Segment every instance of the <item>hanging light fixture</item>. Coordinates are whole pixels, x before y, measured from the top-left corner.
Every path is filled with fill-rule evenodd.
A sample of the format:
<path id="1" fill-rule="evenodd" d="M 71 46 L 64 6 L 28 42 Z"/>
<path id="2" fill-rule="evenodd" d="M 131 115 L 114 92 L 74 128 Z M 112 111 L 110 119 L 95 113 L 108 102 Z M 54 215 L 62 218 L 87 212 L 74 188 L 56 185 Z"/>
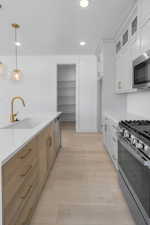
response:
<path id="1" fill-rule="evenodd" d="M 18 69 L 18 47 L 21 45 L 19 41 L 18 43 L 17 36 L 17 29 L 21 28 L 20 27 L 20 25 L 18 24 L 12 24 L 13 29 L 14 27 L 15 33 L 15 44 L 14 42 L 15 46 L 15 56 L 16 68 L 13 70 L 11 78 L 13 79 L 11 80 L 17 80 L 17 81 L 21 79 L 21 77 L 22 73 L 20 69 Z"/>
<path id="2" fill-rule="evenodd" d="M 1 61 L 0 64 L 0 78 L 3 78 L 4 76 L 5 70 L 5 66 Z"/>
<path id="3" fill-rule="evenodd" d="M 88 7 L 89 3 L 89 0 L 80 0 L 80 6 L 84 8 Z"/>

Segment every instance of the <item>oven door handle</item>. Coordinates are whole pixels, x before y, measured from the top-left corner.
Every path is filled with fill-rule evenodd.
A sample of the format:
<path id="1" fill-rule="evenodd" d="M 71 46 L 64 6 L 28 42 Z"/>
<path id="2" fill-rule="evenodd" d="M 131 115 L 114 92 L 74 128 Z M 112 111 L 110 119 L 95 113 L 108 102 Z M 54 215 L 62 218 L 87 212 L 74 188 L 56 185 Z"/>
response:
<path id="1" fill-rule="evenodd" d="M 133 150 L 129 143 L 125 142 L 122 138 L 119 138 L 119 141 L 128 152 L 139 161 L 142 165 L 147 167 L 150 168 L 150 160 L 147 159 L 144 155 L 145 154 L 143 154 L 139 151 L 135 149 L 136 150 Z"/>

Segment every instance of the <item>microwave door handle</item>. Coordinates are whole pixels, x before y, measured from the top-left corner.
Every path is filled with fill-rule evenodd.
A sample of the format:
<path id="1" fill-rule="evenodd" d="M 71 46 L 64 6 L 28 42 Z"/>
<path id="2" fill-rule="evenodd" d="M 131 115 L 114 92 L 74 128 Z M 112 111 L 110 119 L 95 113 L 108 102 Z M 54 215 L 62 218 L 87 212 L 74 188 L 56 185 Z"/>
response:
<path id="1" fill-rule="evenodd" d="M 142 164 L 142 165 L 147 167 L 150 168 L 150 160 L 146 160 L 148 159 L 142 155 L 142 152 L 140 155 L 140 151 L 138 154 L 135 150 L 133 150 L 129 144 L 125 142 L 121 139 L 122 140 L 119 139 L 120 142 L 128 152 Z"/>

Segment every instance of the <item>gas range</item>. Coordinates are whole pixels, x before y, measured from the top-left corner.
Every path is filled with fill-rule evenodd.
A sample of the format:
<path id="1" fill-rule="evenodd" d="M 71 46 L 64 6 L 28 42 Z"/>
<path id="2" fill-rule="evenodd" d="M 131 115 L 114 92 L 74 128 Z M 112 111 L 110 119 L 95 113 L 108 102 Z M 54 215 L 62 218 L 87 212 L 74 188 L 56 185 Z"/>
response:
<path id="1" fill-rule="evenodd" d="M 119 122 L 118 150 L 118 169 L 119 167 L 118 173 L 120 186 L 125 196 L 132 214 L 135 219 L 137 225 L 150 225 L 150 200 L 149 202 L 150 196 L 150 121 L 144 120 L 131 121 L 126 121 L 128 120 Z"/>
<path id="2" fill-rule="evenodd" d="M 148 120 L 137 120 L 131 121 L 124 120 L 126 121 L 121 121 L 119 124 L 119 133 L 120 137 L 127 141 L 130 145 L 138 150 L 139 150 L 146 155 L 149 159 L 150 157 L 150 121 Z"/>

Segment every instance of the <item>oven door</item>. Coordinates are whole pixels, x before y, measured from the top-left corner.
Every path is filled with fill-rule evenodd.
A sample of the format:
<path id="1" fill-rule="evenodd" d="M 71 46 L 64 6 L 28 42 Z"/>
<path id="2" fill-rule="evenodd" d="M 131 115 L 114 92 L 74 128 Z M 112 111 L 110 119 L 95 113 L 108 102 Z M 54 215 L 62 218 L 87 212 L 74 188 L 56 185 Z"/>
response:
<path id="1" fill-rule="evenodd" d="M 135 147 L 131 147 L 131 145 L 120 138 L 118 142 L 118 156 L 119 170 L 127 185 L 132 194 L 143 214 L 147 219 L 150 218 L 150 169 L 148 165 L 149 160 L 141 153 L 138 154 L 134 148 Z"/>
<path id="2" fill-rule="evenodd" d="M 133 87 L 136 88 L 146 88 L 150 87 L 150 51 L 146 52 L 141 56 L 134 61 L 133 64 Z"/>

